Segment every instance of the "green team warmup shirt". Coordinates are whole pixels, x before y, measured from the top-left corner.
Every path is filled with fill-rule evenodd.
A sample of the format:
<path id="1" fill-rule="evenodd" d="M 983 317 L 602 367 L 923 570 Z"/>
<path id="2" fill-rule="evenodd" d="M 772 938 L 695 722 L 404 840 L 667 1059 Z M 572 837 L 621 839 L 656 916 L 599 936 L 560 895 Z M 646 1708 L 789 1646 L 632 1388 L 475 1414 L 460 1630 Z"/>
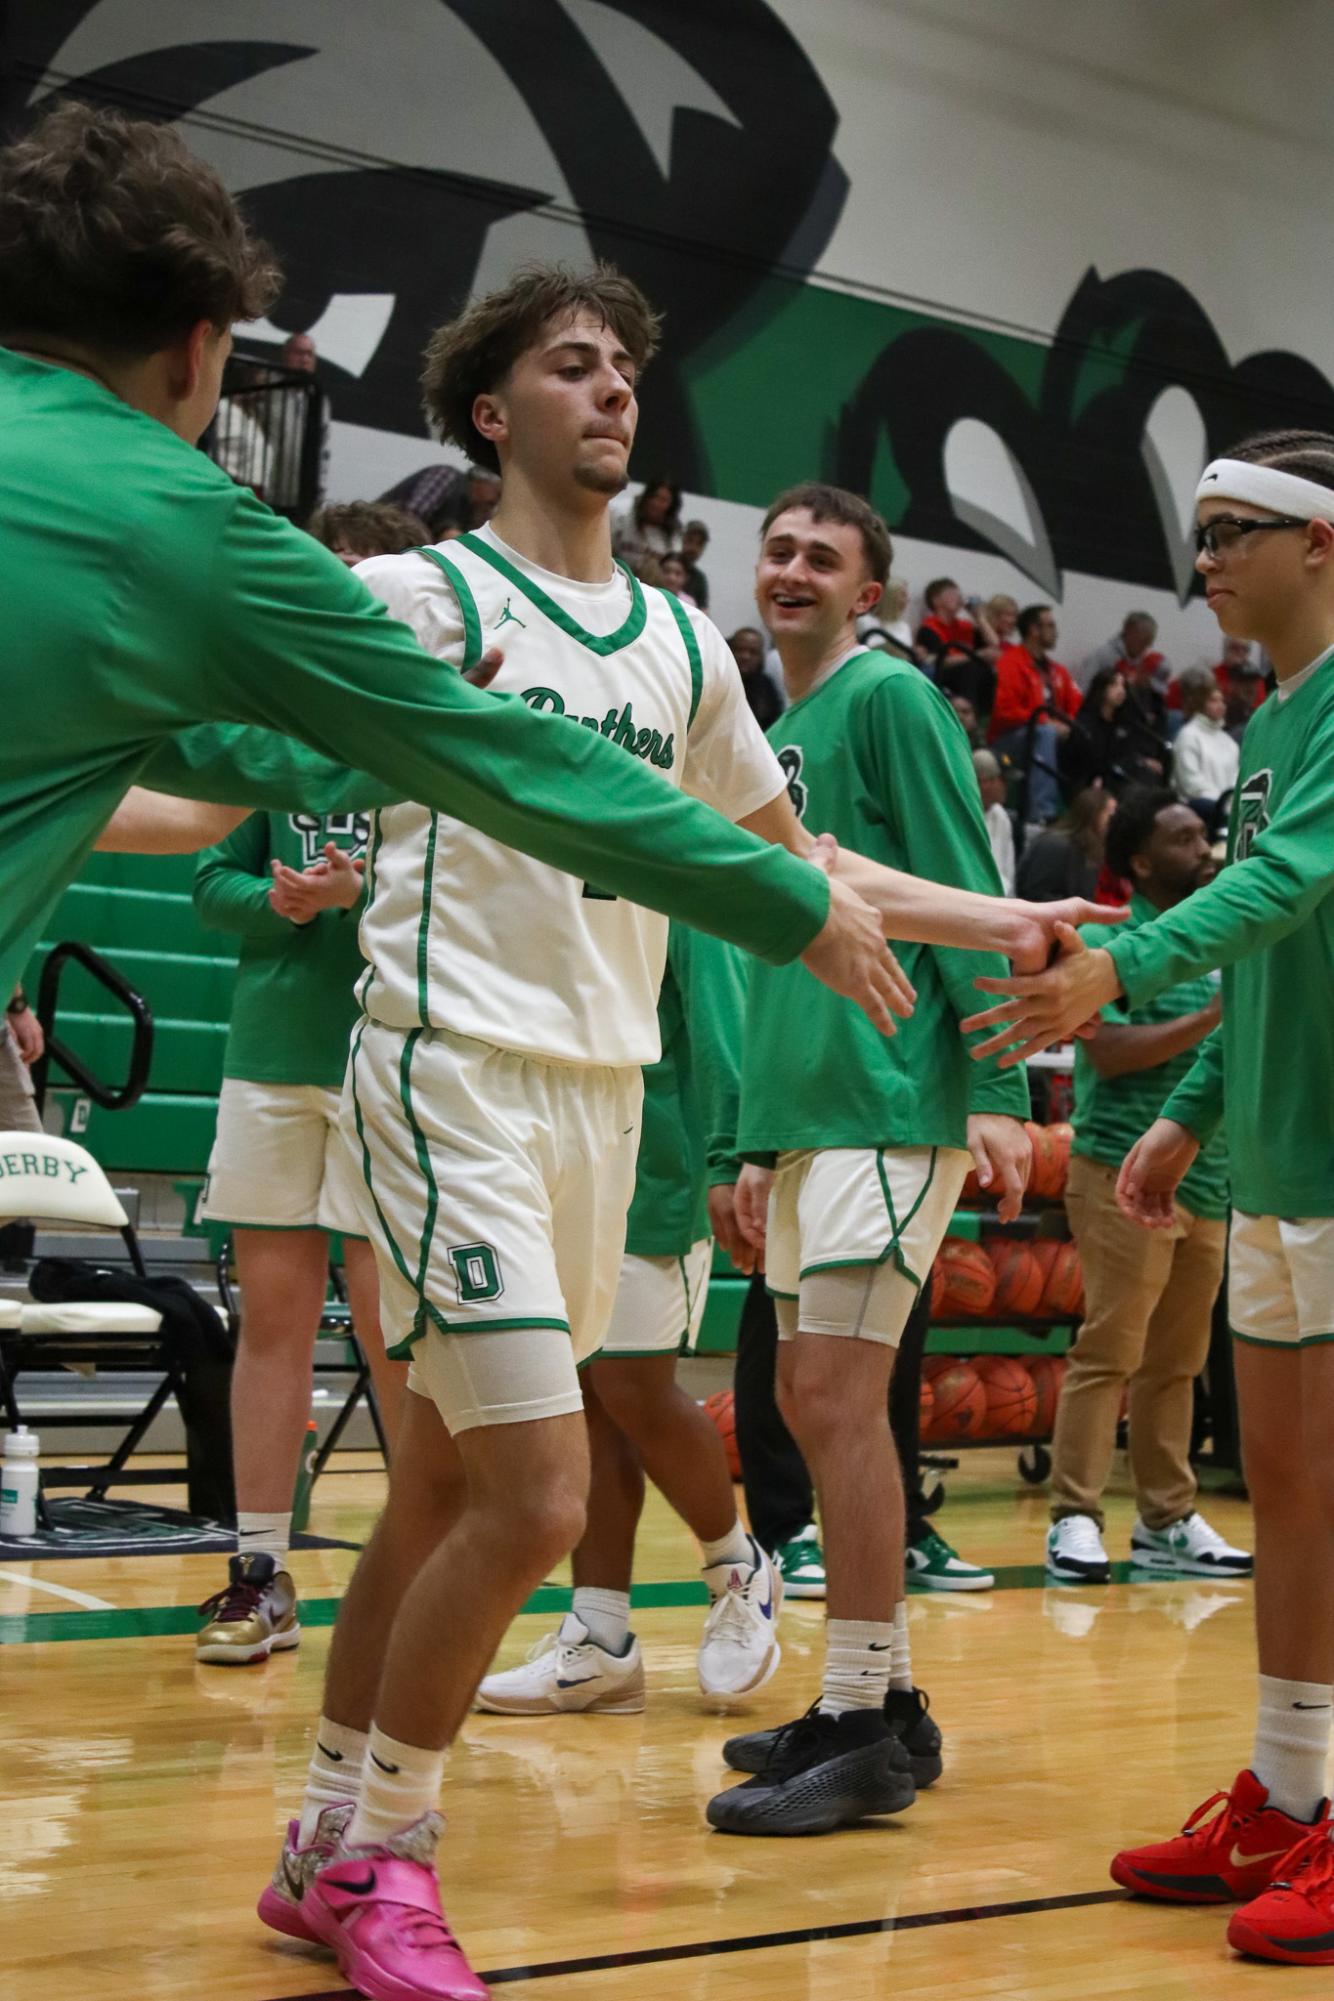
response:
<path id="1" fill-rule="evenodd" d="M 1334 652 L 1323 656 L 1286 692 L 1272 694 L 1246 728 L 1229 832 L 1230 867 L 1180 905 L 1109 945 L 1124 990 L 1133 1006 L 1215 964 L 1223 968 L 1223 1021 L 1163 1110 L 1205 1140 L 1225 1125 L 1234 1207 L 1251 1214 L 1301 1218 L 1334 1215 Z"/>
<path id="2" fill-rule="evenodd" d="M 627 1220 L 626 1253 L 641 1257 L 682 1256 L 709 1232 L 707 1189 L 737 1180 L 741 1163 L 735 1149 L 745 977 L 737 954 L 727 945 L 675 924 L 669 932 L 667 967 L 658 1008 L 663 1054 L 656 1064 L 645 1067 L 643 1117 L 635 1190 Z"/>
<path id="3" fill-rule="evenodd" d="M 573 874 L 781 962 L 799 954 L 827 919 L 830 887 L 819 871 L 733 827 L 597 734 L 476 689 L 425 652 L 330 552 L 277 516 L 171 431 L 79 373 L 0 350 L 0 574 L 4 580 L 5 729 L 0 744 L 0 988 L 11 991 L 53 905 L 130 784 L 235 804 L 335 813 L 412 797 Z"/>
<path id="4" fill-rule="evenodd" d="M 1100 1076 L 1082 1042 L 1076 1042 L 1073 1152 L 1118 1169 L 1133 1145 L 1162 1113 L 1165 1100 L 1194 1066 L 1200 1047 L 1187 1050 L 1154 1067 L 1113 1077 Z M 1135 1008 L 1113 1003 L 1102 1010 L 1103 1021 L 1120 1026 L 1156 1026 L 1209 1007 L 1217 992 L 1216 976 L 1207 974 L 1167 989 Z M 1204 1219 L 1222 1219 L 1228 1212 L 1228 1160 L 1225 1140 L 1220 1130 L 1201 1151 L 1178 1191 L 1182 1205 Z M 1123 932 L 1154 920 L 1160 912 L 1148 899 L 1135 894 Z M 1103 927 L 1086 926 L 1079 935 L 1093 947 L 1106 941 Z"/>
<path id="5" fill-rule="evenodd" d="M 288 815 L 255 813 L 221 843 L 201 854 L 194 883 L 194 905 L 203 923 L 241 938 L 241 945 L 223 1068 L 224 1077 L 281 1085 L 342 1086 L 351 1033 L 359 1014 L 354 985 L 365 967 L 357 940 L 360 905 L 321 911 L 305 924 L 296 924 L 272 909 L 270 860 L 277 859 L 299 873 L 322 859 L 327 840 L 349 853 L 362 853 L 369 833 L 369 815 L 320 816 L 298 812 Z"/>
<path id="6" fill-rule="evenodd" d="M 958 1023 L 977 1009 L 976 976 L 1008 970 L 1001 956 L 911 944 L 894 948 L 918 995 L 913 1015 L 885 1039 L 847 1002 L 823 990 L 803 969 L 753 969 L 749 984 L 743 1059 L 739 1149 L 746 1157 L 765 1160 L 781 1150 L 938 1145 L 963 1148 L 970 1111 L 1028 1117 L 1030 1106 L 1024 1073 L 971 1063 Z M 843 846 L 882 863 L 943 884 L 997 894 L 1001 892 L 965 733 L 947 701 L 914 665 L 859 650 L 783 714 L 767 734 L 788 776 L 793 807 L 813 832 L 831 831 Z"/>

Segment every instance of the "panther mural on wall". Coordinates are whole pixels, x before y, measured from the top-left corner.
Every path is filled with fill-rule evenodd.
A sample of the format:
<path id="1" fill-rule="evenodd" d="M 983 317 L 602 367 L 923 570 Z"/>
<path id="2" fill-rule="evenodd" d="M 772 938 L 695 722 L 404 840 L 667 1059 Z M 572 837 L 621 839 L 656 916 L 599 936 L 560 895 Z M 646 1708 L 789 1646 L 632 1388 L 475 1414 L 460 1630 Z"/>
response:
<path id="1" fill-rule="evenodd" d="M 370 41 L 360 11 L 317 0 L 9 0 L 0 47 L 0 119 L 14 131 L 54 95 L 73 92 L 174 121 L 219 168 L 283 256 L 289 284 L 260 340 L 314 328 L 338 418 L 385 432 L 421 434 L 416 378 L 424 334 L 478 283 L 494 281 L 517 255 L 608 258 L 632 272 L 666 314 L 666 341 L 644 405 L 637 468 L 668 471 L 693 491 L 762 505 L 781 482 L 819 472 L 870 493 L 906 537 L 1002 555 L 1055 599 L 1070 572 L 1190 594 L 1189 498 L 1203 460 L 1242 432 L 1282 422 L 1334 426 L 1334 388 L 1314 366 L 1288 351 L 1229 357 L 1203 306 L 1173 277 L 1150 269 L 1072 277 L 1073 294 L 1051 342 L 987 332 L 808 279 L 831 240 L 849 188 L 836 152 L 839 119 L 827 86 L 773 4 L 729 0 L 726 9 L 661 0 L 379 0 Z"/>

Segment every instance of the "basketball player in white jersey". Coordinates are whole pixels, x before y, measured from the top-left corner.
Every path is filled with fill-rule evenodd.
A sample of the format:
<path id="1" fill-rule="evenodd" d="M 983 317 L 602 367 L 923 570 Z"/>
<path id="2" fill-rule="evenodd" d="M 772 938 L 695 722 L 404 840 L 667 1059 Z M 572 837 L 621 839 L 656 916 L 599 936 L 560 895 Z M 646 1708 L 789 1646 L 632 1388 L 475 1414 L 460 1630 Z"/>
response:
<path id="1" fill-rule="evenodd" d="M 589 1466 L 576 1362 L 600 1345 L 615 1295 L 638 1145 L 641 1067 L 659 1056 L 656 1004 L 666 950 L 667 920 L 510 851 L 449 818 L 408 804 L 381 811 L 368 855 L 362 1007 L 344 1094 L 345 1124 L 363 1166 L 387 1340 L 412 1366 L 387 1508 L 342 1602 L 304 1806 L 260 1911 L 276 1928 L 334 1946 L 345 1978 L 368 1994 L 465 1999 L 484 1994 L 441 1915 L 433 1862 L 442 1760 L 510 1618 L 581 1535 Z M 625 479 L 636 420 L 636 378 L 653 350 L 657 320 L 631 282 L 603 266 L 585 275 L 530 269 L 438 332 L 427 351 L 426 406 L 443 436 L 504 474 L 502 503 L 486 528 L 425 552 L 371 560 L 358 573 L 442 663 L 467 667 L 494 645 L 506 654 L 494 688 L 605 737 L 763 837 L 807 854 L 816 846 L 794 817 L 783 772 L 750 716 L 727 646 L 707 619 L 613 564 L 607 508 Z M 997 949 L 1040 964 L 1057 918 L 1085 922 L 1091 906 L 1028 906 L 949 891 L 840 855 L 836 871 L 880 909 L 893 935 Z"/>

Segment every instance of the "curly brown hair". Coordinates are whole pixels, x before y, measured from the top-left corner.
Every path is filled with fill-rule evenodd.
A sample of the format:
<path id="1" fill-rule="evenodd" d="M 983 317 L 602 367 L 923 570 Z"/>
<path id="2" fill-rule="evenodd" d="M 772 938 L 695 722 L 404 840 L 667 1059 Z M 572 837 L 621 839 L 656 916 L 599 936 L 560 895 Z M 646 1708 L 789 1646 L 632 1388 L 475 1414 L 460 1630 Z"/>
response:
<path id="1" fill-rule="evenodd" d="M 425 351 L 422 380 L 423 406 L 437 436 L 460 447 L 472 460 L 493 470 L 500 470 L 495 446 L 478 432 L 471 417 L 477 397 L 495 390 L 550 320 L 588 310 L 614 331 L 640 373 L 655 353 L 662 320 L 636 284 L 610 264 L 600 262 L 581 271 L 558 264 L 534 264 L 518 269 L 505 286 L 471 302 L 462 313 L 433 332 Z"/>
<path id="2" fill-rule="evenodd" d="M 353 501 L 348 503 L 326 505 L 311 516 L 306 531 L 331 550 L 346 549 L 363 558 L 387 554 L 399 554 L 430 542 L 431 534 L 423 520 L 411 511 L 388 502 Z"/>
<path id="3" fill-rule="evenodd" d="M 217 173 L 191 153 L 172 127 L 67 100 L 50 111 L 22 138 L 0 152 L 0 338 L 55 336 L 138 358 L 170 346 L 203 320 L 220 329 L 267 312 L 281 288 L 281 270 L 270 248 L 252 234 Z"/>

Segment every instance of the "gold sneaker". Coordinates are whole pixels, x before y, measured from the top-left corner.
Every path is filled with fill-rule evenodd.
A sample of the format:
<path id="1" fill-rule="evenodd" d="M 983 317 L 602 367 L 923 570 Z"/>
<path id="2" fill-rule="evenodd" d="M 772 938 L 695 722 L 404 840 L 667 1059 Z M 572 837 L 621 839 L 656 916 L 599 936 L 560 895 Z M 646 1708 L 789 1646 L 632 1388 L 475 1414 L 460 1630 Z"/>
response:
<path id="1" fill-rule="evenodd" d="M 298 1599 L 291 1576 L 268 1553 L 247 1556 L 235 1555 L 229 1561 L 229 1585 L 198 1608 L 206 1620 L 197 1637 L 195 1655 L 201 1664 L 244 1665 L 266 1660 L 272 1651 L 295 1649 L 299 1643 Z"/>

